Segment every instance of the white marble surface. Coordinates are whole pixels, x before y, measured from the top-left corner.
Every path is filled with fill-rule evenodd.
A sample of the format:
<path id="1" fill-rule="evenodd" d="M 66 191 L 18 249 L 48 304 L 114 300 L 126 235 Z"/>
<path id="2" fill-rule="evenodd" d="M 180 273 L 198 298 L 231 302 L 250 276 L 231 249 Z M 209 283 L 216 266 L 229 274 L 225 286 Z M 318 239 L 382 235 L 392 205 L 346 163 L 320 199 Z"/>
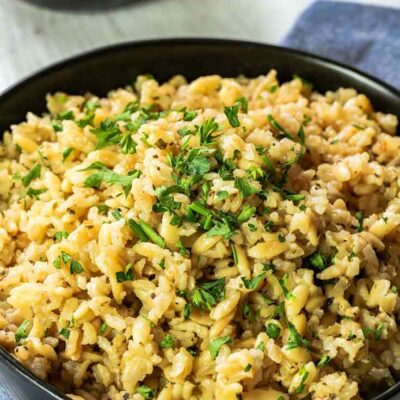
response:
<path id="1" fill-rule="evenodd" d="M 165 37 L 217 37 L 243 39 L 272 43 L 278 43 L 290 29 L 298 16 L 314 0 L 138 0 L 132 5 L 105 12 L 75 14 L 38 8 L 18 0 L 0 0 L 0 91 L 27 75 L 46 65 L 89 49 L 123 41 Z M 354 0 L 359 2 L 385 5 L 400 8 L 400 0 Z"/>

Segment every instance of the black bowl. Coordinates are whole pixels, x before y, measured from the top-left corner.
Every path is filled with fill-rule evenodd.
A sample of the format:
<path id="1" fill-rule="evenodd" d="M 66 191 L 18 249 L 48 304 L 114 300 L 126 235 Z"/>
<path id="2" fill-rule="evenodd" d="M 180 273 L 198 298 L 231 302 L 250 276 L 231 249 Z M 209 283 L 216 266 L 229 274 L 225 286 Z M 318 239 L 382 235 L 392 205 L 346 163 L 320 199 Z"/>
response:
<path id="1" fill-rule="evenodd" d="M 346 66 L 302 52 L 261 44 L 237 41 L 204 39 L 169 39 L 128 43 L 109 47 L 83 54 L 40 71 L 7 90 L 0 97 L 0 132 L 4 131 L 12 124 L 23 121 L 28 110 L 37 113 L 45 112 L 45 97 L 47 93 L 61 90 L 73 94 L 82 94 L 89 92 L 104 96 L 109 90 L 132 83 L 138 74 L 151 73 L 159 80 L 163 81 L 178 73 L 183 74 L 189 79 L 193 79 L 201 75 L 216 74 L 233 77 L 242 74 L 250 77 L 265 73 L 271 68 L 277 69 L 280 80 L 289 80 L 295 73 L 312 82 L 319 91 L 333 90 L 339 87 L 352 87 L 368 96 L 377 110 L 400 115 L 400 94 L 397 90 L 374 78 Z M 4 350 L 0 348 L 0 375 L 16 392 L 17 398 L 35 400 L 58 400 L 67 398 L 48 385 L 40 381 L 25 369 Z M 374 397 L 374 400 L 400 400 L 400 382 L 386 391 Z"/>

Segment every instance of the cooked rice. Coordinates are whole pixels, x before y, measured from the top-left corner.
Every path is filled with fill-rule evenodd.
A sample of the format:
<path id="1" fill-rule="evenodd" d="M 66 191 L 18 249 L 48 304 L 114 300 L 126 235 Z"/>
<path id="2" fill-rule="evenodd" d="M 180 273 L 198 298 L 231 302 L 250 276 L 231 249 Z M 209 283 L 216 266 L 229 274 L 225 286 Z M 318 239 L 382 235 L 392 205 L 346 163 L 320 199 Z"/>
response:
<path id="1" fill-rule="evenodd" d="M 161 85 L 150 76 L 139 77 L 134 88 L 117 89 L 104 98 L 57 93 L 47 97 L 49 113 L 39 117 L 29 112 L 27 120 L 5 133 L 0 152 L 0 344 L 40 378 L 60 388 L 73 399 L 156 399 L 279 400 L 299 398 L 348 400 L 364 398 L 393 384 L 400 370 L 400 334 L 397 328 L 398 313 L 400 201 L 399 197 L 400 147 L 396 116 L 374 111 L 368 97 L 346 88 L 320 95 L 301 77 L 280 85 L 274 70 L 264 77 L 230 79 L 207 75 L 188 84 L 180 75 Z"/>

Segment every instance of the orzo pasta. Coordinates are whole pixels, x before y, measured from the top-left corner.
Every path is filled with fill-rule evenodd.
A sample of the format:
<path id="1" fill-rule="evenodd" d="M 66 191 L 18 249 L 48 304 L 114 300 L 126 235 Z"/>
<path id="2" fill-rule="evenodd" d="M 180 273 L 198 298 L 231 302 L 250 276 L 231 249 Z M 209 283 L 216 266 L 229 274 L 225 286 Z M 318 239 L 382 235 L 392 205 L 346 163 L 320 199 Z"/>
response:
<path id="1" fill-rule="evenodd" d="M 49 113 L 39 116 L 28 113 L 27 120 L 5 133 L 0 150 L 0 344 L 40 378 L 50 382 L 74 399 L 244 400 L 329 399 L 361 399 L 392 384 L 400 371 L 400 334 L 397 330 L 400 245 L 400 203 L 399 192 L 400 138 L 396 137 L 397 116 L 375 112 L 367 96 L 347 88 L 321 94 L 300 76 L 280 85 L 275 70 L 254 79 L 206 76 L 189 83 L 179 75 L 162 85 L 148 75 L 139 77 L 134 87 L 112 91 L 107 98 L 56 93 L 47 97 Z"/>

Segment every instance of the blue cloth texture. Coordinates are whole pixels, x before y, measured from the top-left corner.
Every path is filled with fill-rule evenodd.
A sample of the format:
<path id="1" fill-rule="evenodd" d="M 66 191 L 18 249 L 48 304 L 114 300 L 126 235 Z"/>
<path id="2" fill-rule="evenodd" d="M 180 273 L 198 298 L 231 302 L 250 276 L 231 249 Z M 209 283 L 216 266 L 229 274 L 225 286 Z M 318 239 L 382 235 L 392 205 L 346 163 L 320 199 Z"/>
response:
<path id="1" fill-rule="evenodd" d="M 284 46 L 309 52 L 332 59 L 357 68 L 377 77 L 395 87 L 400 89 L 400 9 L 389 8 L 351 3 L 330 1 L 317 1 L 304 11 L 282 43 Z"/>

